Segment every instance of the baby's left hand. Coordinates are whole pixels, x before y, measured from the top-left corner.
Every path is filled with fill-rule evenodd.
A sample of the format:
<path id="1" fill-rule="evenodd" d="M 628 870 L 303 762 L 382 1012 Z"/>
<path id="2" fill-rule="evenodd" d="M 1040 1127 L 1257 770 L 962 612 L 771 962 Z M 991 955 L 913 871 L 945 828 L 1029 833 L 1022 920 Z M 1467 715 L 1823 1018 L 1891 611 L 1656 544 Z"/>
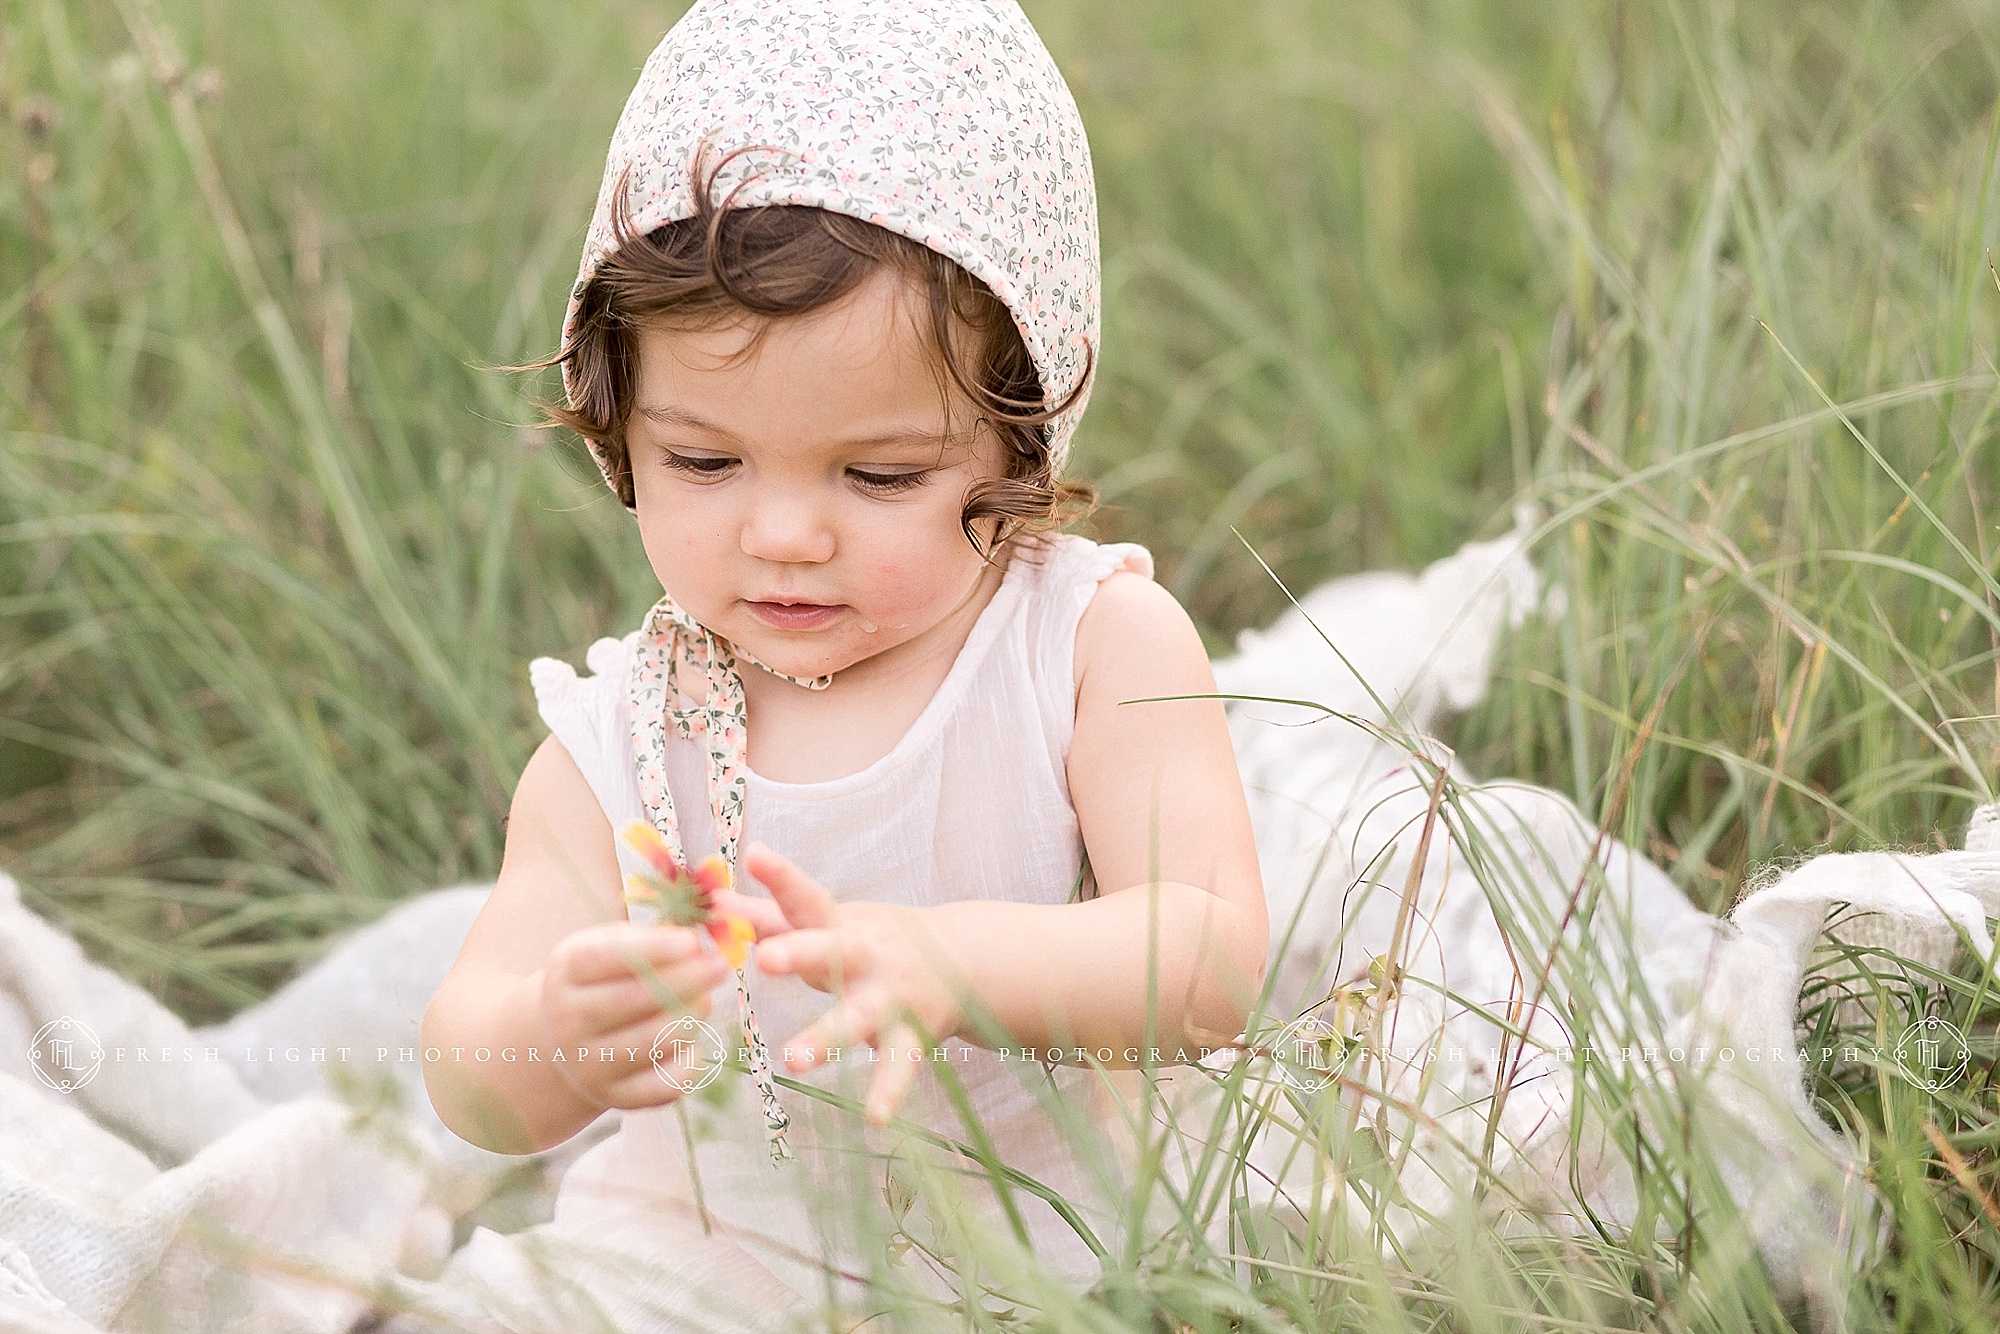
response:
<path id="1" fill-rule="evenodd" d="M 744 850 L 744 867 L 772 892 L 769 901 L 730 890 L 716 896 L 718 907 L 746 916 L 755 927 L 760 968 L 770 974 L 795 973 L 814 988 L 837 996 L 837 1003 L 818 1020 L 782 1046 L 792 1049 L 791 1069 L 801 1073 L 820 1063 L 827 1045 L 865 1041 L 883 1063 L 864 1104 L 868 1124 L 885 1125 L 905 1097 L 916 1075 L 916 1060 L 885 1058 L 887 1050 L 926 1049 L 920 1026 L 939 1042 L 956 1033 L 965 1016 L 948 979 L 954 962 L 949 946 L 922 909 L 867 902 L 837 903 L 830 892 L 781 855 L 754 842 Z"/>

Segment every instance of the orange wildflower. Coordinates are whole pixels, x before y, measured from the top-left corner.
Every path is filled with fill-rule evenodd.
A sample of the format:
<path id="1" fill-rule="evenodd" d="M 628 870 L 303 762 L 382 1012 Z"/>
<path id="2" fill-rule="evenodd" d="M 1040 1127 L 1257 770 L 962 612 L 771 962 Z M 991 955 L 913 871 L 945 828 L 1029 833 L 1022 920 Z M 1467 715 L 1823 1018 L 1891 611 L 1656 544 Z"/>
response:
<path id="1" fill-rule="evenodd" d="M 714 895 L 733 886 L 730 866 L 718 855 L 711 855 L 689 870 L 678 864 L 663 838 L 650 823 L 635 820 L 624 827 L 620 836 L 647 861 L 647 870 L 625 876 L 625 901 L 653 906 L 662 919 L 683 926 L 703 926 L 732 968 L 742 969 L 755 930 L 746 917 L 717 909 Z"/>

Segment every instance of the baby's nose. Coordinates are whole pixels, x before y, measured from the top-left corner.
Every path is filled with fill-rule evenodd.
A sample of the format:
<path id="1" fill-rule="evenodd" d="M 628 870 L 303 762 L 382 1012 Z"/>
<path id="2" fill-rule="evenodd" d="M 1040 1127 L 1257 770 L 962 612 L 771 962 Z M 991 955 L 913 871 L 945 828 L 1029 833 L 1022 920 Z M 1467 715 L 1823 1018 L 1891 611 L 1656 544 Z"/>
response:
<path id="1" fill-rule="evenodd" d="M 834 552 L 834 534 L 819 506 L 809 497 L 792 494 L 778 494 L 761 498 L 753 505 L 742 530 L 741 545 L 745 554 L 763 560 L 788 563 L 820 563 L 831 559 Z"/>

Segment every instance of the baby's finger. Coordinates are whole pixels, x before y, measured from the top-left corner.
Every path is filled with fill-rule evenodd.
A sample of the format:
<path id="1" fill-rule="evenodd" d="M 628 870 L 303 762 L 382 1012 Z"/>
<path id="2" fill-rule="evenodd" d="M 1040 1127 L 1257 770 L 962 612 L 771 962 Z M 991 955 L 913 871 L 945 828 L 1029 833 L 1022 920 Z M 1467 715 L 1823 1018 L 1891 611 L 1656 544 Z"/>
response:
<path id="1" fill-rule="evenodd" d="M 674 1039 L 685 1036 L 679 1023 L 683 1015 L 705 1020 L 712 1012 L 711 993 L 703 992 L 691 998 L 683 1007 L 663 1013 L 656 1011 L 612 1032 L 604 1034 L 569 1052 L 570 1058 L 578 1060 L 602 1060 L 604 1048 L 612 1048 L 615 1059 L 639 1062 L 642 1067 L 649 1064 L 651 1054 L 660 1049 L 662 1041 L 666 1042 L 665 1054 L 671 1056 Z"/>
<path id="2" fill-rule="evenodd" d="M 751 923 L 758 941 L 774 936 L 791 932 L 795 929 L 775 902 L 768 898 L 750 895 L 731 889 L 716 892 L 713 897 L 716 910 L 721 913 L 739 915 Z"/>
<path id="3" fill-rule="evenodd" d="M 575 1014 L 600 1031 L 608 1031 L 659 1013 L 663 1006 L 682 1010 L 694 997 L 706 994 L 730 976 L 731 970 L 719 955 L 711 954 L 678 962 L 658 970 L 656 977 L 639 976 L 585 986 L 577 990 L 573 1004 Z"/>
<path id="4" fill-rule="evenodd" d="M 857 977 L 866 959 L 865 945 L 851 935 L 824 929 L 804 929 L 787 933 L 783 938 L 758 946 L 758 957 L 761 969 L 772 974 L 792 973 L 817 990 L 838 994 Z"/>
<path id="5" fill-rule="evenodd" d="M 609 1091 L 609 1105 L 622 1110 L 635 1111 L 669 1104 L 678 1100 L 685 1095 L 682 1089 L 662 1076 L 660 1071 L 650 1066 L 636 1071 L 613 1084 Z M 668 1064 L 667 1068 L 671 1073 L 675 1068 Z"/>
<path id="6" fill-rule="evenodd" d="M 833 924 L 835 901 L 831 893 L 786 858 L 760 843 L 751 842 L 745 850 L 743 862 L 745 869 L 767 888 L 789 925 L 795 928 L 824 927 Z"/>
<path id="7" fill-rule="evenodd" d="M 829 1049 L 864 1043 L 875 1045 L 877 1029 L 889 1007 L 887 994 L 879 989 L 868 989 L 847 997 L 783 1046 L 784 1058 L 791 1070 L 802 1072 L 822 1063 Z"/>
<path id="8" fill-rule="evenodd" d="M 914 1030 L 899 1021 L 883 1025 L 880 1038 L 875 1044 L 883 1064 L 868 1093 L 864 1106 L 864 1118 L 867 1124 L 878 1127 L 886 1125 L 903 1102 L 915 1080 L 923 1049 Z"/>
<path id="9" fill-rule="evenodd" d="M 574 986 L 628 978 L 649 968 L 656 970 L 698 954 L 702 944 L 694 929 L 675 925 L 642 925 L 634 923 L 617 923 L 587 928 L 561 940 L 551 951 L 550 970 Z"/>
<path id="10" fill-rule="evenodd" d="M 613 1087 L 622 1083 L 630 1087 L 634 1072 L 652 1074 L 656 1056 L 663 1064 L 677 1054 L 676 1040 L 687 1036 L 678 1016 L 668 1017 L 657 1012 L 635 1023 L 610 1032 L 572 1034 L 566 1041 L 559 1037 L 552 1048 L 530 1048 L 528 1056 L 510 1048 L 501 1053 L 504 1060 L 528 1059 L 555 1062 L 566 1080 L 589 1091 L 602 1102 Z M 689 1003 L 683 1013 L 702 1020 L 711 1013 L 708 995 L 704 992 Z M 613 1100 L 610 1105 L 626 1105 Z"/>

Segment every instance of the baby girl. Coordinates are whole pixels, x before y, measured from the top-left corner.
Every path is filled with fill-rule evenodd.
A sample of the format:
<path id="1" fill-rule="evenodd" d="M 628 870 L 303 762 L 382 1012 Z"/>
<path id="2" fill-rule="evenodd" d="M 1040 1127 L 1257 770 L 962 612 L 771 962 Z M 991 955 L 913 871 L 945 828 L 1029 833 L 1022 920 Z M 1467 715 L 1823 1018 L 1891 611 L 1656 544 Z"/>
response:
<path id="1" fill-rule="evenodd" d="M 517 1052 L 513 1062 L 444 1061 L 426 1070 L 434 1105 L 457 1134 L 492 1149 L 522 1154 L 562 1143 L 615 1107 L 623 1123 L 565 1178 L 557 1218 L 727 1272 L 758 1303 L 813 1299 L 827 1270 L 883 1258 L 789 1188 L 801 1175 L 829 1195 L 899 1200 L 893 1161 L 917 1144 L 957 1143 L 974 1205 L 1058 1271 L 1087 1279 L 1110 1238 L 1092 1191 L 1114 1181 L 1096 1135 L 1098 1067 L 1173 1066 L 1238 1036 L 1263 983 L 1269 931 L 1249 816 L 1207 657 L 1186 612 L 1153 580 L 1147 551 L 1060 532 L 1091 496 L 1063 472 L 1100 353 L 1096 213 L 1087 144 L 1075 104 L 1048 54 L 1012 0 L 703 0 L 650 57 L 616 129 L 558 352 L 567 398 L 555 415 L 586 439 L 610 489 L 631 513 L 664 595 L 636 631 L 590 646 L 588 676 L 545 658 L 531 672 L 549 735 L 518 780 L 499 880 L 424 1021 L 427 1048 Z M 629 906 L 626 880 L 649 867 L 629 824 L 643 821 L 670 874 L 716 853 L 725 869 L 665 919 Z M 743 920 L 756 941 L 739 972 L 693 920 Z M 754 1021 L 703 1065 L 722 984 L 730 1015 Z"/>

